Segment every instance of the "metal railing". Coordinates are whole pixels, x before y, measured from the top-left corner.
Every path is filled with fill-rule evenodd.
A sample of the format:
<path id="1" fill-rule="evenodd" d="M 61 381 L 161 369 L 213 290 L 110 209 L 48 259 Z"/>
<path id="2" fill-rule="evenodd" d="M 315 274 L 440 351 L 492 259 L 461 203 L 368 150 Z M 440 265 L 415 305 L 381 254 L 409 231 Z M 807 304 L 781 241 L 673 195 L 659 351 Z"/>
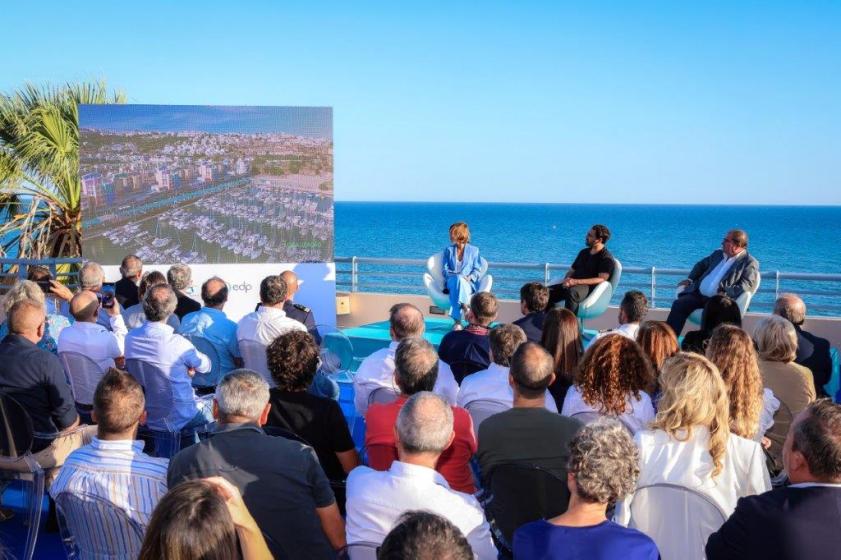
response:
<path id="1" fill-rule="evenodd" d="M 336 267 L 337 289 L 354 292 L 372 292 L 426 294 L 421 275 L 426 271 L 426 259 L 354 257 L 335 257 Z M 762 271 L 759 291 L 751 302 L 751 311 L 768 312 L 772 310 L 774 302 L 781 293 L 795 292 L 805 300 L 810 314 L 817 316 L 841 316 L 841 274 L 796 273 L 776 271 Z M 690 269 L 623 266 L 620 287 L 611 302 L 616 305 L 625 291 L 636 288 L 647 295 L 650 307 L 669 307 L 676 294 L 677 282 L 687 277 Z M 539 281 L 545 284 L 563 276 L 570 265 L 554 263 L 529 263 L 489 262 L 489 271 L 494 277 L 494 292 L 503 299 L 518 299 L 520 286 L 528 281 Z"/>
<path id="2" fill-rule="evenodd" d="M 12 278 L 25 279 L 30 266 L 42 266 L 48 268 L 53 278 L 62 282 L 71 287 L 76 287 L 78 283 L 78 269 L 84 261 L 80 258 L 19 259 L 13 258 L 0 258 L 0 285 L 10 285 Z"/>

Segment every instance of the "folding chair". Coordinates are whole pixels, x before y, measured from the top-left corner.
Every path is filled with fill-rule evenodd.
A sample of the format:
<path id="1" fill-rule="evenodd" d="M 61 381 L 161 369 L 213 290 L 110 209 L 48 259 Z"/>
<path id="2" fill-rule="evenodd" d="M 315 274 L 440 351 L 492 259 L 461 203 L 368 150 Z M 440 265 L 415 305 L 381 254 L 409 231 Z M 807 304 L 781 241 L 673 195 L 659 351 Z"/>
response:
<path id="1" fill-rule="evenodd" d="M 65 351 L 58 354 L 71 388 L 77 410 L 83 423 L 92 423 L 90 413 L 92 408 L 93 396 L 97 385 L 105 372 L 97 363 L 84 354 L 70 351 Z"/>

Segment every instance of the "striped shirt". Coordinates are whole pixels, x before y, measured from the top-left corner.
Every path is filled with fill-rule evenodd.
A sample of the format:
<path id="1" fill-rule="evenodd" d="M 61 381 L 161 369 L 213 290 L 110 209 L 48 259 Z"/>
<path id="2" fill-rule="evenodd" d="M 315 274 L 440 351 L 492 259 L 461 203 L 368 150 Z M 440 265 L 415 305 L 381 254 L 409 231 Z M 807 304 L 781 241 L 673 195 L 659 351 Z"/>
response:
<path id="1" fill-rule="evenodd" d="M 144 527 L 148 525 L 152 512 L 159 501 L 167 491 L 167 476 L 168 460 L 163 458 L 153 458 L 142 452 L 144 442 L 131 440 L 101 440 L 94 436 L 91 443 L 76 450 L 70 454 L 49 490 L 53 499 L 63 492 L 92 495 L 106 500 L 125 512 L 129 517 Z M 98 525 L 103 521 L 93 516 L 85 522 L 92 525 Z"/>

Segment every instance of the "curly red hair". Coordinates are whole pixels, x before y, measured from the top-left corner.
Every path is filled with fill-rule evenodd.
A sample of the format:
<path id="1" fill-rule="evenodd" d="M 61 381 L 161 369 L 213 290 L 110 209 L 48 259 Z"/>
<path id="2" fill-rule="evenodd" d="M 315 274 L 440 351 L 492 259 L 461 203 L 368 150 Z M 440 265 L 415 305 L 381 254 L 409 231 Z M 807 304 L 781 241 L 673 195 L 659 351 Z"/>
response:
<path id="1" fill-rule="evenodd" d="M 627 337 L 617 334 L 613 334 L 597 339 L 585 352 L 576 375 L 576 384 L 582 395 L 584 402 L 593 407 L 599 407 L 602 412 L 613 415 L 625 414 L 629 395 L 637 399 L 641 398 L 640 393 L 653 385 L 654 374 L 649 360 L 637 343 Z"/>

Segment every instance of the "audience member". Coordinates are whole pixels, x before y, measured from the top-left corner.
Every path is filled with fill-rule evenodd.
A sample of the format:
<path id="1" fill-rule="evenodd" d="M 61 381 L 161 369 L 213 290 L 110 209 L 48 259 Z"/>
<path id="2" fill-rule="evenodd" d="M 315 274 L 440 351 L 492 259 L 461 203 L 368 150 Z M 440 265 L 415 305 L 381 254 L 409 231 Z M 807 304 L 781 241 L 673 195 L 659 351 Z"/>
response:
<path id="1" fill-rule="evenodd" d="M 167 274 L 167 280 L 174 291 L 177 298 L 177 305 L 174 314 L 181 320 L 189 313 L 201 310 L 201 305 L 184 292 L 192 287 L 191 270 L 189 266 L 184 264 L 175 264 L 168 269 Z"/>
<path id="2" fill-rule="evenodd" d="M 300 323 L 300 328 L 278 336 L 267 348 L 267 364 L 276 385 L 270 392 L 271 407 L 266 425 L 284 429 L 295 433 L 313 447 L 328 478 L 332 481 L 344 480 L 349 472 L 360 463 L 346 420 L 339 405 L 335 400 L 314 395 L 306 391 L 315 377 L 319 359 L 319 348 Z M 336 496 L 341 503 L 343 496 Z"/>
<path id="3" fill-rule="evenodd" d="M 260 283 L 260 295 L 261 305 L 257 310 L 246 315 L 239 321 L 237 328 L 237 338 L 238 342 L 247 341 L 252 341 L 266 347 L 280 336 L 291 331 L 297 331 L 306 332 L 306 327 L 301 323 L 287 316 L 283 309 L 287 294 L 287 284 L 280 276 L 267 276 Z M 250 363 L 245 365 L 255 369 Z"/>
<path id="4" fill-rule="evenodd" d="M 580 251 L 561 283 L 549 286 L 549 308 L 563 301 L 565 307 L 577 315 L 579 305 L 590 293 L 595 286 L 608 280 L 615 267 L 615 262 L 613 256 L 606 248 L 606 244 L 611 236 L 610 230 L 605 225 L 597 224 L 592 226 L 585 236 L 586 247 Z"/>
<path id="5" fill-rule="evenodd" d="M 458 222 L 451 225 L 449 229 L 449 239 L 451 244 L 444 249 L 442 261 L 442 274 L 444 278 L 444 293 L 449 295 L 450 309 L 449 313 L 454 322 L 453 329 L 462 330 L 462 315 L 471 297 L 478 289 L 483 269 L 478 247 L 470 243 L 470 232 L 467 224 L 463 222 Z"/>
<path id="6" fill-rule="evenodd" d="M 650 396 L 646 391 L 652 387 L 654 380 L 654 374 L 648 360 L 637 343 L 624 336 L 618 335 L 610 335 L 599 339 L 585 352 L 576 376 L 575 384 L 567 393 L 562 409 L 562 415 L 569 416 L 594 412 L 602 415 L 614 416 L 635 433 L 644 428 L 654 419 L 654 410 Z"/>
<path id="7" fill-rule="evenodd" d="M 60 334 L 62 328 L 70 325 L 67 315 L 67 306 L 72 298 L 73 292 L 63 284 L 54 279 L 50 270 L 47 266 L 37 265 L 30 265 L 27 269 L 27 280 L 34 282 L 41 288 L 45 298 L 45 307 L 50 331 L 56 340 Z M 0 336 L 6 336 L 3 332 Z"/>
<path id="8" fill-rule="evenodd" d="M 216 277 L 212 277 L 203 283 L 201 289 L 201 296 L 205 306 L 201 310 L 186 314 L 181 322 L 179 332 L 184 336 L 198 336 L 204 338 L 213 346 L 219 359 L 220 376 L 234 369 L 243 365 L 236 336 L 237 330 L 237 324 L 226 316 L 224 308 L 228 298 L 228 287 L 223 279 Z M 207 385 L 215 386 L 219 379 L 207 379 Z"/>
<path id="9" fill-rule="evenodd" d="M 619 306 L 618 317 L 619 326 L 614 329 L 604 330 L 599 332 L 589 341 L 588 346 L 598 339 L 608 334 L 619 334 L 627 337 L 632 340 L 636 340 L 640 324 L 648 310 L 648 301 L 645 295 L 641 291 L 635 290 L 630 290 L 624 294 Z"/>
<path id="10" fill-rule="evenodd" d="M 408 511 L 399 517 L 396 525 L 388 534 L 377 552 L 377 560 L 473 560 L 474 556 L 469 543 L 457 526 L 442 516 L 426 511 Z"/>
<path id="11" fill-rule="evenodd" d="M 353 381 L 354 391 L 354 404 L 358 414 L 363 415 L 367 412 L 369 398 L 372 392 L 382 387 L 396 391 L 394 384 L 394 359 L 397 347 L 403 339 L 424 337 L 425 323 L 421 311 L 412 304 L 400 303 L 391 307 L 389 317 L 391 342 L 388 347 L 375 351 L 365 358 L 359 366 Z M 438 375 L 433 390 L 451 404 L 455 404 L 459 387 L 450 368 L 445 362 L 438 360 Z"/>
<path id="12" fill-rule="evenodd" d="M 168 477 L 170 486 L 175 487 L 179 482 L 211 476 L 222 476 L 237 488 L 262 531 L 269 537 L 268 544 L 275 558 L 335 558 L 334 550 L 345 546 L 344 524 L 329 483 L 311 447 L 290 439 L 266 435 L 260 427 L 266 423 L 270 409 L 268 384 L 255 372 L 240 369 L 229 373 L 218 383 L 213 409 L 219 427 L 209 439 L 180 451 L 170 462 Z"/>
<path id="13" fill-rule="evenodd" d="M 488 369 L 477 372 L 465 378 L 459 390 L 457 404 L 461 407 L 468 408 L 471 402 L 478 400 L 491 401 L 505 408 L 513 407 L 514 392 L 509 382 L 509 369 L 511 358 L 519 346 L 527 341 L 526 336 L 521 328 L 513 324 L 504 324 L 494 327 L 490 332 L 490 354 L 492 362 Z M 545 405 L 547 409 L 553 412 L 559 412 L 552 397 L 548 393 Z M 478 430 L 478 425 L 473 427 Z"/>
<path id="14" fill-rule="evenodd" d="M 421 509 L 443 516 L 454 524 L 466 537 L 476 557 L 480 560 L 494 560 L 497 555 L 482 508 L 473 496 L 451 490 L 445 478 L 434 470 L 439 457 L 454 439 L 452 407 L 437 395 L 429 392 L 420 392 L 409 398 L 400 411 L 395 428 L 399 460 L 393 462 L 388 471 L 378 471 L 362 466 L 352 471 L 347 482 L 347 539 L 348 543 L 365 542 L 381 543 L 403 513 L 410 510 Z"/>
<path id="15" fill-rule="evenodd" d="M 759 369 L 756 351 L 749 335 L 739 327 L 725 324 L 718 327 L 714 330 L 707 346 L 706 356 L 718 369 L 727 387 L 730 405 L 730 433 L 749 439 L 760 440 L 764 434 L 774 423 L 773 417 L 780 404 L 770 389 L 764 388 Z"/>
<path id="16" fill-rule="evenodd" d="M 271 560 L 273 556 L 268 548 L 260 528 L 248 510 L 237 488 L 220 476 L 183 483 L 168 492 L 155 509 L 146 532 L 138 560 Z"/>
<path id="17" fill-rule="evenodd" d="M 590 560 L 613 560 L 619 558 L 633 560 L 659 560 L 660 556 L 654 542 L 646 535 L 635 529 L 625 527 L 607 519 L 606 511 L 608 506 L 625 497 L 634 490 L 639 471 L 639 454 L 626 429 L 615 420 L 606 420 L 581 429 L 571 440 L 567 482 L 570 493 L 569 506 L 564 513 L 551 519 L 531 522 L 519 528 L 514 535 L 514 557 L 519 558 L 539 558 L 549 560 L 575 560 L 583 558 Z"/>
<path id="18" fill-rule="evenodd" d="M 493 294 L 486 292 L 480 292 L 473 295 L 467 315 L 469 326 L 462 331 L 448 332 L 442 339 L 439 345 L 439 357 L 450 366 L 456 380 L 459 384 L 468 375 L 486 368 L 490 365 L 490 345 L 488 336 L 491 323 L 496 320 L 498 309 L 498 300 Z"/>
<path id="19" fill-rule="evenodd" d="M 718 531 L 710 536 L 706 548 L 708 560 L 764 560 L 770 558 L 781 560 L 828 560 L 837 558 L 841 549 L 841 405 L 833 404 L 828 400 L 821 400 L 811 404 L 798 415 L 789 430 L 783 450 L 783 460 L 791 485 L 761 494 L 740 499 L 733 514 Z"/>
<path id="20" fill-rule="evenodd" d="M 137 255 L 129 255 L 123 258 L 120 268 L 121 279 L 115 283 L 115 296 L 121 307 L 126 308 L 140 303 L 140 297 L 138 293 L 138 286 L 142 276 L 142 261 Z"/>
<path id="21" fill-rule="evenodd" d="M 135 441 L 138 426 L 146 421 L 144 390 L 135 379 L 127 373 L 111 368 L 100 381 L 94 393 L 92 417 L 97 426 L 97 435 L 90 444 L 80 448 L 70 454 L 49 491 L 54 500 L 64 493 L 85 497 L 92 496 L 111 504 L 145 529 L 156 505 L 167 492 L 166 472 L 168 460 L 161 458 L 153 458 L 143 453 L 143 442 Z M 97 508 L 89 508 L 85 519 L 76 521 L 97 532 L 104 523 Z M 115 556 L 124 555 L 129 558 L 136 550 L 112 550 Z M 114 544 L 127 545 L 121 540 L 114 540 Z"/>
<path id="22" fill-rule="evenodd" d="M 833 365 L 830 350 L 830 344 L 828 340 L 817 336 L 807 331 L 802 328 L 806 318 L 806 306 L 802 299 L 794 294 L 783 294 L 777 299 L 774 309 L 774 313 L 790 321 L 793 325 L 797 334 L 797 353 L 795 363 L 809 368 L 813 376 L 815 388 L 818 396 L 828 396 L 823 388 L 830 380 Z"/>
<path id="23" fill-rule="evenodd" d="M 95 432 L 93 428 L 78 429 L 80 424 L 73 397 L 61 364 L 56 356 L 35 346 L 43 337 L 46 319 L 42 303 L 32 300 L 21 300 L 14 304 L 9 311 L 7 319 L 10 333 L 0 343 L 0 391 L 20 403 L 31 418 L 34 432 L 38 435 L 34 441 L 32 451 L 36 460 L 41 467 L 48 470 L 48 483 L 56 475 L 54 467 L 60 466 L 71 452 L 81 446 L 89 443 Z M 14 464 L 3 461 L 3 468 L 14 468 Z M 28 470 L 20 460 L 23 470 Z"/>
<path id="24" fill-rule="evenodd" d="M 753 336 L 759 356 L 759 368 L 765 388 L 770 389 L 781 404 L 774 417 L 774 425 L 764 434 L 772 441 L 769 451 L 777 470 L 782 469 L 782 447 L 793 418 L 817 398 L 812 374 L 807 368 L 794 362 L 797 349 L 797 332 L 788 320 L 774 314 L 761 319 L 756 325 Z"/>
<path id="25" fill-rule="evenodd" d="M 74 352 L 85 356 L 95 362 L 103 373 L 115 365 L 124 366 L 123 360 L 125 339 L 127 331 L 118 303 L 105 310 L 109 317 L 111 328 L 110 332 L 97 323 L 101 303 L 93 292 L 81 291 L 73 297 L 70 303 L 70 313 L 76 321 L 63 331 L 58 340 L 58 353 Z M 92 391 L 95 387 L 89 387 L 92 397 Z"/>
<path id="26" fill-rule="evenodd" d="M 761 447 L 758 443 L 729 433 L 729 400 L 726 386 L 714 364 L 699 354 L 681 352 L 665 362 L 661 376 L 662 393 L 657 416 L 650 429 L 638 432 L 635 439 L 640 451 L 640 472 L 638 487 L 661 483 L 671 484 L 689 488 L 705 495 L 727 515 L 732 513 L 740 497 L 761 493 L 770 489 L 770 481 Z M 625 500 L 616 509 L 616 520 L 626 526 L 630 519 L 629 501 Z M 634 514 L 668 519 L 671 512 L 662 510 Z M 680 532 L 676 532 L 674 538 L 680 538 Z"/>
<path id="27" fill-rule="evenodd" d="M 555 308 L 548 311 L 545 319 L 542 338 L 540 344 L 553 356 L 555 379 L 549 387 L 550 392 L 558 410 L 562 408 L 568 389 L 572 386 L 576 369 L 584 351 L 577 316 L 566 308 Z"/>
<path id="28" fill-rule="evenodd" d="M 387 470 L 398 456 L 394 428 L 400 411 L 410 397 L 418 392 L 429 391 L 434 387 L 437 375 L 438 361 L 435 351 L 430 343 L 420 338 L 406 338 L 399 343 L 395 355 L 394 381 L 401 393 L 396 400 L 387 404 L 371 404 L 366 415 L 366 428 L 365 445 L 368 451 L 368 466 L 379 471 Z M 472 494 L 475 488 L 469 461 L 477 449 L 471 417 L 463 408 L 453 407 L 453 428 L 455 435 L 453 442 L 441 455 L 436 468 L 454 490 Z"/>
<path id="29" fill-rule="evenodd" d="M 156 271 L 150 271 L 143 274 L 138 289 L 138 295 L 139 303 L 123 310 L 123 316 L 127 328 L 131 330 L 141 326 L 147 319 L 143 307 L 143 300 L 146 293 L 151 286 L 168 283 L 163 273 Z M 166 324 L 178 331 L 180 327 L 180 320 L 176 314 L 172 312 L 167 319 Z"/>
<path id="30" fill-rule="evenodd" d="M 316 322 L 312 310 L 308 307 L 302 304 L 294 303 L 293 299 L 299 288 L 299 280 L 297 275 L 291 270 L 286 270 L 279 275 L 287 285 L 287 295 L 283 307 L 283 311 L 291 318 L 303 324 L 307 330 L 313 337 L 316 343 L 320 345 L 322 341 L 321 336 L 316 326 Z"/>
<path id="31" fill-rule="evenodd" d="M 112 292 L 104 290 L 105 275 L 102 267 L 98 263 L 91 261 L 87 261 L 81 268 L 79 272 L 79 277 L 80 289 L 89 291 L 95 293 L 99 299 L 103 300 L 103 303 L 109 303 L 104 300 L 114 297 Z M 111 329 L 111 325 L 110 316 L 106 313 L 104 308 L 100 308 L 97 323 L 109 330 Z"/>
<path id="32" fill-rule="evenodd" d="M 528 341 L 533 342 L 540 343 L 543 335 L 543 327 L 546 314 L 549 295 L 549 291 L 543 284 L 536 282 L 530 282 L 523 285 L 520 290 L 520 310 L 523 317 L 515 321 L 514 324 L 522 328 L 526 335 Z"/>
<path id="33" fill-rule="evenodd" d="M 727 324 L 741 327 L 741 312 L 734 300 L 724 295 L 715 295 L 707 299 L 702 312 L 700 329 L 688 332 L 684 335 L 681 345 L 681 349 L 686 352 L 693 352 L 704 355 L 706 347 L 714 329 L 720 325 Z"/>
<path id="34" fill-rule="evenodd" d="M 672 304 L 667 321 L 677 336 L 681 334 L 686 320 L 693 311 L 704 307 L 708 299 L 719 294 L 735 299 L 746 292 L 752 292 L 757 289 L 759 280 L 759 262 L 747 252 L 748 236 L 744 230 L 735 229 L 727 232 L 722 242 L 722 247 L 696 263 L 687 278 L 677 284 L 683 288 Z"/>
<path id="35" fill-rule="evenodd" d="M 477 455 L 483 480 L 487 483 L 495 466 L 505 463 L 520 463 L 538 466 L 557 474 L 565 472 L 568 458 L 568 444 L 581 426 L 580 421 L 550 412 L 546 408 L 547 388 L 554 378 L 552 357 L 540 345 L 528 342 L 521 345 L 512 356 L 509 377 L 509 381 L 514 393 L 513 409 L 488 417 L 479 427 L 479 447 Z"/>
<path id="36" fill-rule="evenodd" d="M 150 419 L 149 427 L 158 430 L 182 429 L 200 426 L 212 420 L 211 399 L 197 397 L 192 387 L 192 378 L 195 373 L 208 373 L 212 366 L 207 356 L 197 351 L 190 342 L 178 334 L 166 323 L 167 317 L 173 313 L 177 304 L 177 298 L 171 287 L 166 284 L 157 284 L 148 288 L 142 302 L 147 322 L 128 333 L 125 342 L 125 354 L 128 370 L 132 371 L 131 359 L 147 363 L 162 371 L 168 378 L 171 384 L 172 408 L 170 415 L 163 419 Z"/>
<path id="37" fill-rule="evenodd" d="M 644 353 L 649 359 L 653 368 L 658 376 L 664 362 L 679 351 L 678 341 L 672 328 L 665 321 L 645 321 L 640 326 L 637 336 L 637 341 Z"/>
<path id="38" fill-rule="evenodd" d="M 12 307 L 17 303 L 24 300 L 34 301 L 46 308 L 45 294 L 40 286 L 35 281 L 23 280 L 10 287 L 0 302 L 0 311 L 2 311 L 3 319 L 0 325 L 0 337 L 6 337 L 10 332 L 8 318 Z M 47 313 L 43 337 L 37 343 L 37 347 L 55 354 L 57 353 L 57 340 L 61 333 L 70 323 L 66 317 L 57 313 Z"/>

